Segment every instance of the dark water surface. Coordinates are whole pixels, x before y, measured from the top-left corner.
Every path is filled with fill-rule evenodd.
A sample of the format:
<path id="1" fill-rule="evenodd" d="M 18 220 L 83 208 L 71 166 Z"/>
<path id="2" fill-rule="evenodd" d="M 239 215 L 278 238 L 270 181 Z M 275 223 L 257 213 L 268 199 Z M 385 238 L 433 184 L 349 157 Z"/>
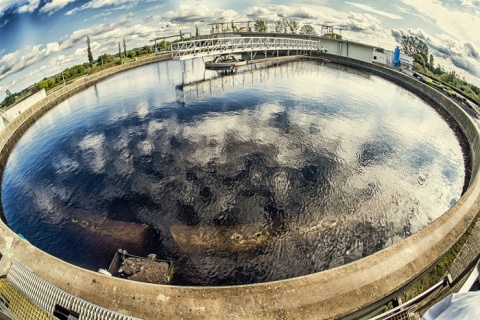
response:
<path id="1" fill-rule="evenodd" d="M 154 252 L 161 258 L 172 259 L 176 264 L 175 285 L 220 285 L 254 283 L 300 276 L 338 266 L 371 254 L 393 244 L 425 227 L 454 204 L 461 195 L 465 179 L 465 164 L 461 146 L 449 125 L 436 111 L 415 95 L 379 77 L 338 65 L 313 62 L 292 62 L 266 68 L 257 65 L 238 74 L 218 77 L 214 71 L 204 71 L 202 59 L 183 63 L 174 61 L 150 65 L 119 74 L 65 101 L 33 125 L 15 147 L 4 174 L 2 189 L 3 207 L 9 226 L 40 248 L 62 259 L 90 269 L 107 268 L 116 250 L 121 247 L 134 254 L 143 255 Z M 178 86 L 183 80 L 192 83 L 181 90 Z"/>

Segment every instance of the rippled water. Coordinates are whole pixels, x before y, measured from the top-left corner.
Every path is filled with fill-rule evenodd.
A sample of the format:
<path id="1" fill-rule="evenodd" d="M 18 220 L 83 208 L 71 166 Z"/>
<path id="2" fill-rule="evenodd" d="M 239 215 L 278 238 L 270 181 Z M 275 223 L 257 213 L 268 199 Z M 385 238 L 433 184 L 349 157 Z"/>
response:
<path id="1" fill-rule="evenodd" d="M 154 252 L 161 258 L 172 259 L 176 264 L 175 285 L 222 285 L 270 281 L 308 274 L 341 265 L 376 252 L 420 230 L 452 206 L 461 195 L 465 180 L 465 165 L 461 146 L 446 120 L 417 96 L 379 77 L 338 65 L 313 62 L 293 62 L 272 66 L 258 65 L 237 74 L 220 77 L 214 71 L 205 71 L 201 59 L 184 63 L 171 61 L 147 66 L 119 74 L 65 101 L 33 125 L 14 149 L 4 174 L 2 189 L 3 208 L 10 227 L 35 245 L 62 259 L 90 269 L 107 268 L 117 248 L 123 248 L 134 254 L 143 255 Z M 181 88 L 182 81 L 192 83 Z"/>

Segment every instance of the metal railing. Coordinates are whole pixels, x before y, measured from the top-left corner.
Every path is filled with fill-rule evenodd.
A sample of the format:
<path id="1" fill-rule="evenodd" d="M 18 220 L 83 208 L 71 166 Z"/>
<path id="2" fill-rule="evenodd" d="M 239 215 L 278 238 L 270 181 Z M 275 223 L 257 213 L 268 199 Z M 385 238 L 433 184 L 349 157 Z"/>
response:
<path id="1" fill-rule="evenodd" d="M 304 51 L 312 51 L 321 50 L 320 42 L 315 40 L 297 39 L 273 37 L 232 37 L 228 38 L 214 38 L 194 40 L 172 43 L 172 51 L 174 59 L 178 60 L 182 60 L 211 55 L 220 54 L 227 54 L 248 52 L 261 51 L 267 52 L 281 50 Z"/>
<path id="2" fill-rule="evenodd" d="M 139 319 L 112 311 L 99 306 L 74 296 L 54 286 L 38 276 L 15 260 L 7 276 L 8 282 L 20 292 L 29 300 L 48 314 L 53 316 L 56 305 L 60 305 L 65 308 L 79 314 L 79 319 L 106 320 L 139 320 Z"/>
<path id="3" fill-rule="evenodd" d="M 446 286 L 450 286 L 452 284 L 452 280 L 450 274 L 447 274 L 443 279 L 431 287 L 412 299 L 405 302 L 405 303 L 385 312 L 377 316 L 370 318 L 370 320 L 376 320 L 399 319 L 409 319 L 408 315 L 411 310 L 415 308 L 415 304 L 416 304 L 424 299 L 438 289 Z"/>

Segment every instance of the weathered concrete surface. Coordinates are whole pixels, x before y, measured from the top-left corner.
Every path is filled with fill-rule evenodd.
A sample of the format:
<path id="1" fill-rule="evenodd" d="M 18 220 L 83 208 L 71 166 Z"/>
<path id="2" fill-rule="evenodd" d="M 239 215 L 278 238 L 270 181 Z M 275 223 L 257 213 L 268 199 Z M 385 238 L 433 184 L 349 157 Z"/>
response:
<path id="1" fill-rule="evenodd" d="M 471 146 L 473 167 L 470 187 L 456 205 L 426 228 L 399 243 L 368 257 L 340 267 L 311 275 L 281 281 L 251 285 L 223 287 L 181 287 L 146 284 L 112 278 L 73 266 L 43 252 L 18 237 L 4 224 L 0 222 L 0 252 L 4 255 L 0 262 L 0 273 L 7 273 L 13 260 L 17 260 L 43 278 L 65 291 L 109 309 L 145 319 L 325 319 L 344 317 L 355 318 L 360 310 L 364 312 L 385 301 L 410 284 L 436 262 L 464 232 L 480 209 L 480 179 L 477 175 L 480 149 L 478 130 L 467 115 L 444 96 L 426 86 L 393 71 L 362 62 L 360 67 L 394 78 L 413 90 L 444 106 L 460 124 Z M 28 125 L 40 116 L 32 112 L 10 125 L 0 136 L 0 162 L 2 171 L 11 148 Z M 36 112 L 45 113 L 41 110 L 48 107 L 39 105 Z M 349 59 L 341 62 L 352 64 L 356 62 Z M 51 100 L 45 103 L 51 108 Z"/>

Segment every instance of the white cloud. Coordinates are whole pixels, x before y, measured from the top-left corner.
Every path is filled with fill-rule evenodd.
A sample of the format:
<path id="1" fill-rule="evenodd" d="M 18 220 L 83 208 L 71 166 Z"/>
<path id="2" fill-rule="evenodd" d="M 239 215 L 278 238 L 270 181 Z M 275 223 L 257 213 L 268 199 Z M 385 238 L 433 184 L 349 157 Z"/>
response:
<path id="1" fill-rule="evenodd" d="M 149 27 L 138 25 L 128 27 L 126 21 L 116 23 L 107 23 L 96 25 L 92 27 L 75 31 L 68 36 L 63 37 L 59 40 L 45 44 L 37 44 L 33 46 L 26 46 L 25 48 L 3 55 L 0 59 L 0 82 L 11 76 L 15 75 L 37 63 L 50 58 L 59 53 L 77 46 L 82 46 L 75 51 L 75 56 L 79 56 L 79 52 L 86 52 L 86 45 L 84 45 L 87 36 L 90 36 L 92 49 L 94 55 L 112 51 L 115 47 L 118 41 L 124 37 L 128 40 L 132 37 L 139 38 L 139 34 L 151 34 L 154 30 Z M 38 78 L 34 77 L 28 79 L 31 83 L 39 80 Z M 71 65 L 66 63 L 65 65 Z"/>
<path id="2" fill-rule="evenodd" d="M 10 75 L 20 71 L 24 69 L 33 63 L 41 60 L 38 54 L 38 46 L 31 48 L 25 55 L 21 55 L 23 51 L 19 50 L 5 55 L 0 59 L 0 81 L 6 78 Z"/>
<path id="3" fill-rule="evenodd" d="M 40 0 L 29 0 L 31 1 L 27 1 L 25 4 L 18 8 L 18 11 L 19 13 L 32 12 L 39 7 L 40 3 Z"/>
<path id="4" fill-rule="evenodd" d="M 420 14 L 435 22 L 436 27 L 439 27 L 445 33 L 450 35 L 458 40 L 468 41 L 480 47 L 480 41 L 475 30 L 477 30 L 480 25 L 480 15 L 472 13 L 472 10 L 466 10 L 463 6 L 448 7 L 437 1 L 400 0 L 405 4 L 415 9 Z"/>
<path id="5" fill-rule="evenodd" d="M 137 5 L 140 1 L 141 0 L 93 0 L 81 6 L 71 10 L 66 13 L 66 15 L 71 15 L 80 11 L 82 11 L 88 9 L 97 9 L 105 7 L 120 6 L 122 9 L 131 8 Z"/>
<path id="6" fill-rule="evenodd" d="M 358 3 L 346 2 L 346 3 L 356 7 L 360 9 L 374 13 L 391 19 L 398 20 L 403 19 L 401 16 L 387 12 L 379 10 L 367 5 Z"/>
<path id="7" fill-rule="evenodd" d="M 40 12 L 44 13 L 48 13 L 51 14 L 63 8 L 69 4 L 77 0 L 51 0 L 53 1 L 47 3 L 41 8 Z"/>
<path id="8" fill-rule="evenodd" d="M 470 8 L 474 8 L 478 9 L 480 6 L 480 1 L 476 0 L 460 0 L 460 4 L 466 7 Z"/>
<path id="9" fill-rule="evenodd" d="M 13 5 L 18 3 L 18 1 L 14 0 L 2 0 L 4 1 L 0 1 L 0 16 L 2 16 L 6 10 L 12 7 Z"/>
<path id="10" fill-rule="evenodd" d="M 20 0 L 22 1 L 14 0 L 0 0 L 0 18 L 8 9 L 12 9 L 19 13 L 31 13 L 38 9 L 42 6 L 41 0 Z M 63 8 L 70 3 L 71 3 L 77 0 L 51 0 L 48 2 L 43 2 L 44 6 L 40 10 L 40 12 L 50 14 L 55 12 Z M 3 21 L 0 23 L 0 27 L 6 24 L 7 21 Z"/>
<path id="11" fill-rule="evenodd" d="M 84 161 L 90 169 L 92 171 L 96 173 L 100 173 L 104 172 L 107 161 L 105 149 L 105 134 L 89 134 L 82 139 L 78 145 L 81 151 L 81 154 Z"/>
<path id="12" fill-rule="evenodd" d="M 237 16 L 239 14 L 233 10 L 225 10 L 214 8 L 216 9 L 209 8 L 203 5 L 198 5 L 182 4 L 174 11 L 168 11 L 163 15 L 163 19 L 168 20 L 175 23 L 183 23 L 198 22 L 201 20 L 205 20 L 205 22 L 213 22 L 213 20 L 223 17 L 225 22 Z"/>
<path id="13" fill-rule="evenodd" d="M 246 9 L 246 15 L 255 19 L 276 20 L 283 18 L 314 19 L 318 19 L 322 17 L 322 13 L 309 7 L 301 6 L 296 7 L 283 5 L 274 5 L 270 6 L 256 6 Z"/>
<path id="14" fill-rule="evenodd" d="M 342 27 L 349 30 L 353 31 L 357 31 L 369 33 L 375 33 L 382 32 L 383 28 L 380 23 L 380 20 L 370 14 L 350 12 L 348 16 L 348 20 L 346 22 Z"/>

